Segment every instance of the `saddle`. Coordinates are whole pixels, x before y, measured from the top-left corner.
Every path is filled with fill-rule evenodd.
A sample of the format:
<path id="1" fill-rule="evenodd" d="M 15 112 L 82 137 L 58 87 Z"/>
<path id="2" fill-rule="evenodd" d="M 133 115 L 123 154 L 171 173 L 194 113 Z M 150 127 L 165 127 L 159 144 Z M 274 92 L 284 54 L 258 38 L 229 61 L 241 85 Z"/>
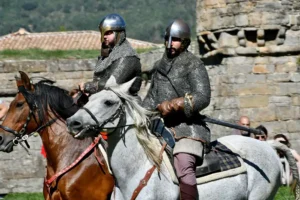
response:
<path id="1" fill-rule="evenodd" d="M 212 141 L 209 145 L 205 145 L 205 152 L 202 163 L 197 163 L 196 172 L 196 177 L 203 177 L 214 173 L 221 172 L 235 168 L 240 167 L 242 163 L 240 161 L 237 154 L 233 153 L 230 149 L 218 141 Z M 166 152 L 174 168 L 173 159 L 173 149 L 175 145 L 175 141 L 173 133 L 165 126 L 161 118 L 156 118 L 151 121 L 150 129 L 155 136 L 160 140 L 161 144 L 167 143 Z"/>

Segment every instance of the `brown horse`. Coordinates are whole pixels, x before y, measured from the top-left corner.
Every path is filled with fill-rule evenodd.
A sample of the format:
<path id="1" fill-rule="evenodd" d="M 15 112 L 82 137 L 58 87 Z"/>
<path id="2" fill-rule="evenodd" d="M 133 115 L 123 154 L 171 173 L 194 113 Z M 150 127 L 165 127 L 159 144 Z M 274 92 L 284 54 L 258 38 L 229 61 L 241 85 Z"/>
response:
<path id="1" fill-rule="evenodd" d="M 28 77 L 24 72 L 20 72 L 21 78 L 17 78 L 18 93 L 15 98 L 11 103 L 6 117 L 1 126 L 3 130 L 0 134 L 0 151 L 11 152 L 17 143 L 23 144 L 30 135 L 34 132 L 38 132 L 42 140 L 47 156 L 47 174 L 45 178 L 44 189 L 44 195 L 45 199 L 62 200 L 81 200 L 86 199 L 91 200 L 108 199 L 113 189 L 114 181 L 107 168 L 104 161 L 99 160 L 100 153 L 95 142 L 91 139 L 77 140 L 67 133 L 67 128 L 65 123 L 65 119 L 73 114 L 78 110 L 77 106 L 73 104 L 73 99 L 68 94 L 68 92 L 60 88 L 53 86 L 42 81 L 33 85 L 30 81 Z"/>

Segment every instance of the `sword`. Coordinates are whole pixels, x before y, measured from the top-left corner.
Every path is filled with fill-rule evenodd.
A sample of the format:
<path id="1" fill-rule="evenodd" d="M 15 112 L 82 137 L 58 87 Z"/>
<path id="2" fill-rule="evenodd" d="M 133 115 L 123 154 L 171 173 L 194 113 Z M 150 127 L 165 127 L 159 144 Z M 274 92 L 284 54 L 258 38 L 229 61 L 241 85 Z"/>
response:
<path id="1" fill-rule="evenodd" d="M 227 127 L 236 129 L 251 132 L 249 133 L 260 134 L 258 135 L 262 134 L 261 131 L 253 128 L 250 128 L 236 124 L 231 123 L 215 119 L 209 117 L 204 115 L 200 115 L 202 116 L 202 120 L 205 122 L 219 125 Z"/>

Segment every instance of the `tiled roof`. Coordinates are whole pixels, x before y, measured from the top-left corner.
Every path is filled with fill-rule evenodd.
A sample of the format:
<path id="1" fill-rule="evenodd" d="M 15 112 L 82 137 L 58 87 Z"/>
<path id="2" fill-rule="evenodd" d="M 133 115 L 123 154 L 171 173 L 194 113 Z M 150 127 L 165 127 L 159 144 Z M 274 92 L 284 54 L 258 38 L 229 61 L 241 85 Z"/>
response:
<path id="1" fill-rule="evenodd" d="M 64 50 L 79 49 L 90 50 L 94 49 L 96 50 L 100 49 L 100 36 L 99 32 L 95 31 L 78 31 L 56 32 L 29 33 L 25 29 L 21 29 L 17 32 L 0 37 L 0 50 L 9 49 L 20 50 L 24 49 L 37 48 L 47 50 Z M 128 40 L 134 48 L 142 48 L 161 47 L 161 45 L 156 44 L 152 43 L 128 38 Z"/>

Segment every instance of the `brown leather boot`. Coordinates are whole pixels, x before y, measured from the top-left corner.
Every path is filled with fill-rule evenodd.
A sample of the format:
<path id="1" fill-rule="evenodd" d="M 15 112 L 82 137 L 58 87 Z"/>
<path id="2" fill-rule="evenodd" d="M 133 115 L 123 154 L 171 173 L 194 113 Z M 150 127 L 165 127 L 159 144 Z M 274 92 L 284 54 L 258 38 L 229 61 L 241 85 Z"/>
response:
<path id="1" fill-rule="evenodd" d="M 181 200 L 197 200 L 198 195 L 197 186 L 198 185 L 190 185 L 182 183 L 180 183 L 180 192 Z"/>

